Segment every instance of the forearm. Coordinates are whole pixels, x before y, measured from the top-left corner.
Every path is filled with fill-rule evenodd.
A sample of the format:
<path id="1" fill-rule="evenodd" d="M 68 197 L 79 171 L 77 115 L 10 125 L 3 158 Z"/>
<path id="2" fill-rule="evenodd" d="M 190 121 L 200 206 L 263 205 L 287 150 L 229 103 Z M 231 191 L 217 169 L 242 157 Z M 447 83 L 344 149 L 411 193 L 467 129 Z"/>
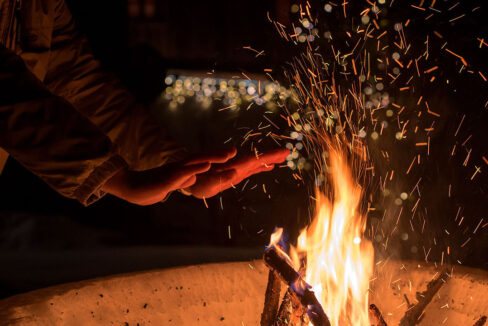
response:
<path id="1" fill-rule="evenodd" d="M 23 165 L 64 196 L 77 199 L 84 204 L 88 204 L 102 195 L 100 188 L 115 173 L 127 165 L 119 155 L 111 141 L 95 126 L 63 99 L 51 94 L 43 85 L 25 66 L 21 58 L 0 45 L 0 114 L 0 145 Z"/>

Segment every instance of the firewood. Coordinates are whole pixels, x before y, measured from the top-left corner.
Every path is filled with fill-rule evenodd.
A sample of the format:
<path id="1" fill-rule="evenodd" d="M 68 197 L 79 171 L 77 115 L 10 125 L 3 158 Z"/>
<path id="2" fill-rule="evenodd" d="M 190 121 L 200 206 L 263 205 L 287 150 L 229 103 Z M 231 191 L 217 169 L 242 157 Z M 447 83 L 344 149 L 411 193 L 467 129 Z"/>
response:
<path id="1" fill-rule="evenodd" d="M 424 311 L 427 306 L 431 301 L 434 296 L 446 281 L 443 279 L 444 275 L 447 275 L 446 271 L 443 271 L 434 279 L 427 284 L 427 289 L 421 293 L 417 292 L 416 296 L 418 303 L 410 307 L 400 321 L 399 326 L 413 326 L 419 323 L 422 315 Z"/>
<path id="2" fill-rule="evenodd" d="M 275 271 L 270 270 L 268 276 L 268 282 L 265 294 L 265 299 L 263 311 L 261 315 L 261 326 L 273 326 L 273 324 L 276 319 L 279 303 L 281 288 L 281 282 L 277 275 Z"/>
<path id="3" fill-rule="evenodd" d="M 483 316 L 472 326 L 481 326 L 485 325 L 485 324 L 487 320 L 487 316 Z"/>
<path id="4" fill-rule="evenodd" d="M 310 322 L 308 316 L 299 299 L 289 287 L 285 294 L 279 309 L 278 315 L 275 322 L 272 326 L 308 326 Z"/>
<path id="5" fill-rule="evenodd" d="M 288 289 L 285 294 L 281 303 L 275 323 L 273 326 L 288 326 L 291 324 L 292 316 L 291 289 Z"/>
<path id="6" fill-rule="evenodd" d="M 376 322 L 376 326 L 387 326 L 387 324 L 383 318 L 381 313 L 379 309 L 375 304 L 371 304 L 369 307 L 370 314 L 371 313 L 374 317 Z"/>
<path id="7" fill-rule="evenodd" d="M 308 326 L 310 322 L 306 310 L 302 305 L 299 298 L 297 296 L 293 291 L 290 291 L 291 298 L 292 312 L 291 321 L 291 325 L 296 326 Z"/>
<path id="8" fill-rule="evenodd" d="M 280 255 L 275 248 L 271 247 L 266 249 L 264 256 L 264 260 L 268 267 L 277 272 L 277 273 L 284 283 L 288 285 L 291 290 L 295 294 L 306 311 L 311 323 L 315 326 L 330 326 L 330 322 L 322 307 L 315 296 L 314 292 L 310 290 L 310 286 L 306 283 L 297 271 L 287 262 L 285 258 Z"/>

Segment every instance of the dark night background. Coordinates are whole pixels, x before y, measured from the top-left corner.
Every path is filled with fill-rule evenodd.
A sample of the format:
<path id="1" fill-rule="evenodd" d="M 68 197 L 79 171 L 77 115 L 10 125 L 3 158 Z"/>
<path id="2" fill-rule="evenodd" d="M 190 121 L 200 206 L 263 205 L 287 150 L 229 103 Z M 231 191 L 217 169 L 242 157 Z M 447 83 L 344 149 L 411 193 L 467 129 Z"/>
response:
<path id="1" fill-rule="evenodd" d="M 258 257 L 275 224 L 287 226 L 295 232 L 306 223 L 308 216 L 308 195 L 303 186 L 298 187 L 288 168 L 278 169 L 272 173 L 252 178 L 246 192 L 231 190 L 208 201 L 209 209 L 200 201 L 174 193 L 167 202 L 149 207 L 137 207 L 108 196 L 88 208 L 83 208 L 76 202 L 63 198 L 10 158 L 0 180 L 0 298 L 45 286 L 110 274 L 172 266 L 217 261 L 243 260 Z M 289 9 L 294 2 L 290 0 L 208 1 L 177 1 L 67 0 L 79 28 L 88 37 L 96 55 L 108 69 L 116 73 L 141 101 L 147 104 L 174 136 L 194 152 L 220 145 L 228 138 L 237 134 L 241 125 L 257 125 L 262 114 L 244 113 L 239 117 L 207 111 L 185 104 L 178 112 L 169 112 L 165 106 L 154 101 L 163 90 L 165 71 L 197 71 L 203 75 L 214 71 L 234 76 L 243 72 L 260 76 L 265 68 L 278 69 L 293 53 L 280 39 L 266 17 L 267 12 L 286 25 L 294 21 Z M 424 199 L 435 207 L 429 213 L 433 228 L 440 233 L 459 200 L 466 208 L 466 216 L 473 216 L 472 224 L 476 224 L 482 216 L 488 222 L 486 177 L 482 174 L 477 183 L 464 183 L 466 177 L 451 169 L 452 161 L 441 165 L 438 161 L 427 168 L 434 172 L 418 171 L 436 182 Z M 454 121 L 452 125 L 445 121 L 440 133 L 432 140 L 434 144 L 444 144 L 458 124 L 456 117 L 467 113 L 465 135 L 474 134 L 472 146 L 478 156 L 488 155 L 486 140 L 487 112 L 480 111 L 488 98 L 487 87 L 477 80 L 466 78 L 460 83 L 448 86 L 465 96 L 451 98 L 447 90 L 436 89 L 432 92 L 443 112 L 451 111 Z M 488 37 L 485 10 L 476 15 L 457 24 L 457 33 L 448 43 L 463 46 L 463 37 Z M 473 242 L 470 250 L 462 252 L 463 264 L 487 269 L 488 236 L 485 228 Z M 465 49 L 467 59 L 487 75 L 486 49 L 477 51 L 474 45 L 473 50 Z M 443 199 L 435 194 L 444 192 L 444 183 L 459 185 L 455 200 Z M 250 46 L 256 49 L 265 49 L 267 55 L 257 58 L 242 46 Z M 439 32 L 449 36 L 449 27 L 439 23 Z M 474 1 L 460 5 L 470 8 L 483 1 Z M 270 197 L 261 190 L 265 183 Z M 424 259 L 420 253 L 409 258 Z M 411 254 L 409 245 L 404 256 Z M 444 154 L 433 152 L 440 157 Z M 488 171 L 486 164 L 482 169 Z"/>

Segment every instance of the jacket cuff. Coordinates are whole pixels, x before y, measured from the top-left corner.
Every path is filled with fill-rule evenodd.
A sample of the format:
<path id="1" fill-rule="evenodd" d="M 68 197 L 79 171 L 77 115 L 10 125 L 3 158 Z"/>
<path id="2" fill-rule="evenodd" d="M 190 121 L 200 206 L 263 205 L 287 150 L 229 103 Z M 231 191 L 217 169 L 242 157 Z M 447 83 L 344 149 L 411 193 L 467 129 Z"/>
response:
<path id="1" fill-rule="evenodd" d="M 103 164 L 94 169 L 90 176 L 86 179 L 82 185 L 78 187 L 74 194 L 75 198 L 81 203 L 85 206 L 89 205 L 103 197 L 106 193 L 100 188 L 113 176 L 122 169 L 127 168 L 127 164 L 123 158 L 117 155 L 104 162 Z"/>

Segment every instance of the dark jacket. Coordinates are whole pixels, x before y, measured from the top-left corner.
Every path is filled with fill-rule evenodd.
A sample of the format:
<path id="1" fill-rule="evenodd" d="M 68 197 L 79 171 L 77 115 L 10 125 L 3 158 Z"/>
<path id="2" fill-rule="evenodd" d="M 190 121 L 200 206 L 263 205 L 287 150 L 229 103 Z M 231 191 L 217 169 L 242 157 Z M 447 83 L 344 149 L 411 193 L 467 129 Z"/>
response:
<path id="1" fill-rule="evenodd" d="M 168 141 L 160 128 L 143 107 L 137 104 L 134 99 L 115 77 L 102 69 L 99 62 L 94 59 L 86 39 L 77 32 L 71 14 L 63 0 L 0 0 L 0 145 L 14 158 L 64 196 L 77 199 L 86 206 L 104 194 L 99 190 L 104 182 L 122 168 L 128 167 L 135 170 L 143 170 L 159 166 L 178 156 L 182 150 L 172 142 Z"/>

